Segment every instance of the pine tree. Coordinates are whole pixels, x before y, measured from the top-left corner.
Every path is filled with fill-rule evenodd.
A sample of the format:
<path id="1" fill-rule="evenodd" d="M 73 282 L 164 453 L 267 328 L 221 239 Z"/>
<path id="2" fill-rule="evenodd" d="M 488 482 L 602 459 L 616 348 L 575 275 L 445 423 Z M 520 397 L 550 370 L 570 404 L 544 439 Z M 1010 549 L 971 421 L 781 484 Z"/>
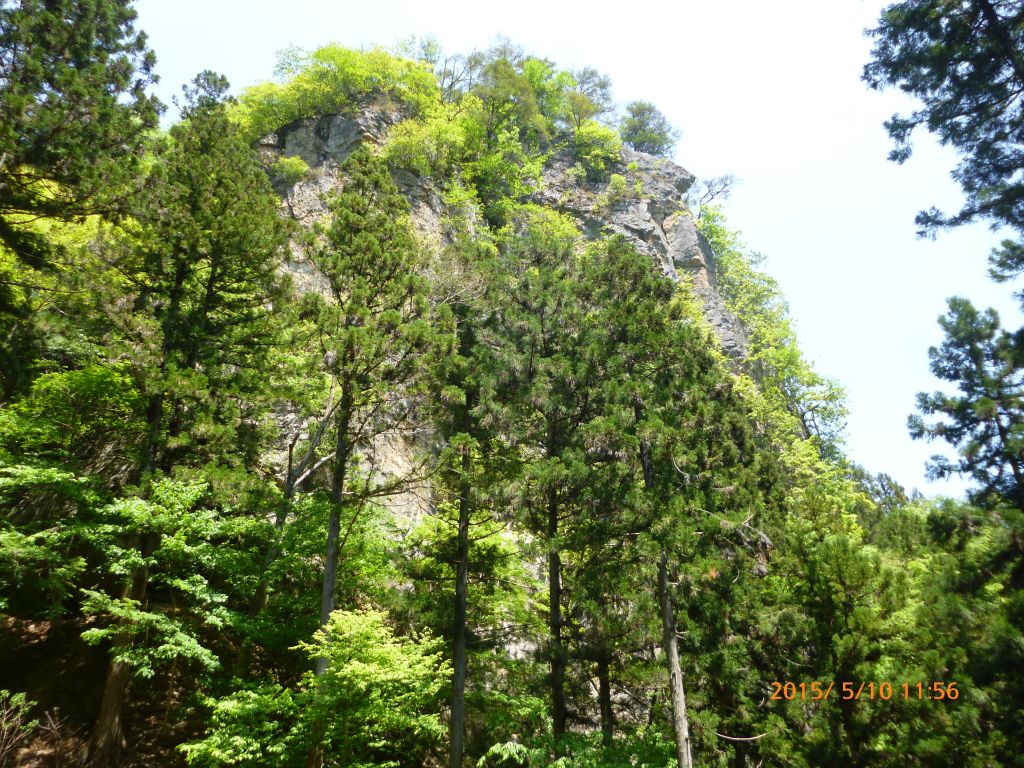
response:
<path id="1" fill-rule="evenodd" d="M 633 101 L 626 106 L 626 114 L 620 121 L 619 129 L 623 142 L 635 151 L 648 153 L 657 156 L 666 157 L 671 154 L 679 137 L 679 132 L 673 129 L 666 116 L 657 109 L 651 102 L 641 101 Z"/>
<path id="2" fill-rule="evenodd" d="M 228 83 L 212 73 L 202 73 L 189 93 L 183 121 L 171 129 L 168 143 L 160 149 L 136 211 L 137 229 L 130 242 L 114 245 L 110 257 L 124 276 L 138 314 L 119 329 L 137 361 L 134 372 L 146 402 L 146 430 L 135 478 L 146 483 L 155 472 L 170 473 L 176 464 L 251 464 L 260 444 L 246 438 L 255 397 L 266 387 L 269 355 L 279 338 L 274 309 L 281 310 L 285 296 L 278 270 L 286 251 L 288 230 L 279 214 L 268 181 L 255 156 L 228 120 L 223 97 Z M 108 671 L 100 713 L 89 742 L 90 765 L 108 766 L 121 741 L 121 712 L 131 668 L 117 658 L 127 633 L 115 637 L 114 659 Z M 149 578 L 145 565 L 134 568 L 121 597 L 143 602 Z M 159 545 L 159 533 L 134 541 L 140 557 L 147 558 Z"/>
<path id="3" fill-rule="evenodd" d="M 931 370 L 939 379 L 957 384 L 960 394 L 951 395 L 940 392 L 918 394 L 918 408 L 924 416 L 940 415 L 947 419 L 929 424 L 919 415 L 911 416 L 907 421 L 913 438 L 941 438 L 960 451 L 960 459 L 955 462 L 941 456 L 933 456 L 929 469 L 932 477 L 946 477 L 956 474 L 969 475 L 978 486 L 972 495 L 976 502 L 990 504 L 1003 500 L 1024 510 L 1024 381 L 1013 337 L 1001 329 L 998 316 L 992 308 L 981 313 L 966 299 L 955 297 L 949 300 L 949 312 L 939 320 L 947 336 L 940 348 L 930 347 Z"/>
<path id="4" fill-rule="evenodd" d="M 528 457 L 520 482 L 525 527 L 545 543 L 548 568 L 548 653 L 553 730 L 556 740 L 565 735 L 568 719 L 565 686 L 568 659 L 564 637 L 562 557 L 563 537 L 577 497 L 585 482 L 586 469 L 580 448 L 580 427 L 590 419 L 590 376 L 582 352 L 582 320 L 575 246 L 579 236 L 574 224 L 558 214 L 525 206 L 505 232 L 501 262 L 492 277 L 488 301 L 494 310 L 480 336 L 491 356 L 481 394 L 484 425 L 502 433 Z"/>
<path id="5" fill-rule="evenodd" d="M 52 258 L 49 245 L 28 223 L 35 217 L 66 219 L 126 208 L 126 188 L 139 170 L 146 134 L 156 127 L 160 103 L 144 91 L 153 81 L 154 56 L 146 47 L 146 36 L 133 28 L 136 15 L 129 0 L 5 0 L 0 3 L 0 243 L 15 253 L 21 260 L 36 267 L 46 266 Z"/>
<path id="6" fill-rule="evenodd" d="M 327 283 L 326 300 L 317 302 L 316 323 L 325 366 L 337 389 L 337 401 L 331 404 L 335 444 L 330 459 L 332 509 L 328 524 L 325 573 L 321 601 L 320 623 L 325 626 L 334 608 L 338 563 L 346 540 L 341 530 L 342 517 L 347 517 L 346 531 L 350 530 L 368 499 L 390 493 L 409 478 L 390 479 L 381 487 L 374 479 L 361 476 L 360 452 L 373 451 L 375 439 L 388 432 L 399 433 L 413 422 L 417 398 L 426 390 L 430 356 L 441 352 L 449 340 L 432 322 L 425 279 L 420 272 L 420 252 L 408 220 L 408 204 L 397 189 L 385 166 L 363 147 L 346 159 L 344 188 L 329 201 L 330 221 L 310 256 Z M 319 675 L 324 669 L 322 660 L 316 666 Z"/>
<path id="7" fill-rule="evenodd" d="M 1018 148 L 1024 138 L 1024 103 L 1020 100 L 1024 84 L 1024 5 L 1016 0 L 971 0 L 962 3 L 945 0 L 909 0 L 891 5 L 883 11 L 878 27 L 869 32 L 875 41 L 872 61 L 865 66 L 863 78 L 874 88 L 894 86 L 922 100 L 924 106 L 909 115 L 895 115 L 885 124 L 896 145 L 889 158 L 902 163 L 911 155 L 911 137 L 916 128 L 923 127 L 960 152 L 963 159 L 954 173 L 967 198 L 962 210 L 949 216 L 934 208 L 920 213 L 916 219 L 924 233 L 982 218 L 1024 232 L 1024 188 L 1019 174 L 1023 166 Z M 1019 242 L 1007 241 L 995 260 L 1000 271 L 1018 271 L 1024 264 L 1024 249 Z"/>

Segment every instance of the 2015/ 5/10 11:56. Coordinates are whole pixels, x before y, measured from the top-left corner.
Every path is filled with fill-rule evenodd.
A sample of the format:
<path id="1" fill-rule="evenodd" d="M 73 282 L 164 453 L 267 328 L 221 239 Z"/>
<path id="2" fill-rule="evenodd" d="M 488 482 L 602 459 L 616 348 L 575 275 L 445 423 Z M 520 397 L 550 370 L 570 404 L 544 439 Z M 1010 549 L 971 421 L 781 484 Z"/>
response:
<path id="1" fill-rule="evenodd" d="M 941 701 L 958 699 L 960 694 L 956 682 L 904 682 L 898 683 L 866 681 L 862 682 L 838 681 L 825 682 L 817 681 L 795 683 L 791 681 L 781 682 L 775 681 L 771 682 L 772 691 L 770 700 L 794 700 L 827 701 L 834 695 L 836 699 L 849 700 L 857 700 L 864 698 L 871 700 L 912 699 Z"/>

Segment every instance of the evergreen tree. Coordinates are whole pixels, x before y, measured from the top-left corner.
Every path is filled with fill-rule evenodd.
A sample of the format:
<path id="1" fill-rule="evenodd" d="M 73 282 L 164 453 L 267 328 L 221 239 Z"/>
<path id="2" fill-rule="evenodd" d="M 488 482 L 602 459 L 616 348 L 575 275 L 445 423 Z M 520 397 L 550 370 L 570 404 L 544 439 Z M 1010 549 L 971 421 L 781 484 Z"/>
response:
<path id="1" fill-rule="evenodd" d="M 659 111 L 651 102 L 635 101 L 626 105 L 626 115 L 621 118 L 619 128 L 623 142 L 635 151 L 648 153 L 657 156 L 666 157 L 671 154 L 679 137 L 679 132 L 673 129 L 666 116 Z"/>
<path id="2" fill-rule="evenodd" d="M 364 148 L 353 153 L 345 163 L 346 179 L 343 190 L 329 201 L 330 221 L 310 256 L 327 283 L 327 301 L 316 301 L 316 324 L 325 366 L 337 389 L 337 400 L 331 404 L 335 444 L 330 456 L 332 509 L 328 525 L 326 561 L 319 622 L 326 624 L 334 607 L 338 563 L 345 541 L 341 531 L 342 518 L 347 516 L 349 529 L 369 498 L 394 492 L 393 483 L 381 488 L 364 475 L 359 453 L 374 450 L 373 440 L 386 433 L 409 428 L 417 398 L 426 389 L 429 355 L 439 351 L 448 340 L 432 325 L 426 282 L 418 270 L 420 254 L 408 221 L 408 204 L 399 193 L 385 166 Z"/>
<path id="3" fill-rule="evenodd" d="M 135 375 L 146 402 L 146 429 L 134 478 L 145 483 L 154 472 L 170 473 L 179 462 L 195 467 L 208 463 L 252 467 L 259 455 L 260 441 L 251 434 L 254 400 L 267 386 L 268 360 L 278 337 L 274 308 L 280 312 L 285 297 L 278 271 L 286 249 L 288 229 L 280 218 L 268 181 L 253 153 L 227 118 L 223 96 L 228 83 L 211 73 L 202 73 L 189 92 L 183 122 L 171 129 L 168 143 L 161 149 L 137 208 L 138 231 L 129 243 L 114 247 L 113 255 L 138 313 L 120 329 L 135 358 Z M 92 765 L 108 766 L 121 741 L 121 712 L 131 670 L 122 658 L 131 633 L 114 634 L 114 647 L 99 716 L 89 741 L 89 759 Z M 138 602 L 145 600 L 149 577 L 146 559 L 158 548 L 162 531 L 152 531 L 134 540 L 142 562 L 125 575 L 122 598 Z"/>
<path id="4" fill-rule="evenodd" d="M 942 456 L 933 456 L 929 470 L 932 477 L 946 477 L 956 474 L 968 475 L 977 485 L 972 495 L 976 502 L 991 504 L 1003 500 L 1024 510 L 1024 382 L 1012 336 L 1000 328 L 998 316 L 994 310 L 979 312 L 966 299 L 955 297 L 949 300 L 949 312 L 938 321 L 947 335 L 941 347 L 928 349 L 932 372 L 941 379 L 958 385 L 959 394 L 951 395 L 940 392 L 918 394 L 918 408 L 924 416 L 940 415 L 946 419 L 927 424 L 921 416 L 911 416 L 908 423 L 913 438 L 944 439 L 959 451 L 960 459 L 954 463 Z"/>
<path id="5" fill-rule="evenodd" d="M 488 301 L 496 310 L 480 335 L 491 356 L 481 394 L 485 425 L 505 434 L 529 459 L 519 480 L 527 530 L 541 538 L 546 549 L 548 572 L 548 661 L 553 731 L 556 741 L 566 733 L 568 718 L 565 690 L 567 655 L 564 639 L 562 553 L 566 522 L 570 519 L 578 493 L 585 484 L 586 466 L 582 459 L 580 428 L 591 418 L 591 373 L 582 354 L 580 296 L 577 292 L 577 257 L 573 254 L 579 233 L 568 219 L 544 209 L 524 207 L 505 232 L 501 262 L 492 279 Z"/>
<path id="6" fill-rule="evenodd" d="M 918 215 L 917 221 L 924 233 L 981 219 L 1024 233 L 1024 183 L 1019 175 L 1023 165 L 1018 147 L 1024 139 L 1024 102 L 1024 4 L 1016 0 L 971 0 L 962 3 L 945 0 L 907 0 L 885 8 L 878 27 L 869 32 L 874 39 L 873 60 L 865 66 L 863 78 L 875 89 L 894 86 L 922 100 L 923 107 L 908 115 L 895 115 L 885 124 L 896 145 L 889 157 L 899 163 L 911 156 L 911 136 L 920 125 L 960 152 L 963 158 L 954 175 L 967 197 L 962 210 L 949 216 L 933 208 Z M 1024 246 L 1008 239 L 994 256 L 994 265 L 1000 272 L 1019 272 L 1024 265 Z"/>
<path id="7" fill-rule="evenodd" d="M 146 48 L 146 35 L 133 29 L 136 16 L 130 0 L 3 0 L 0 4 L 0 243 L 27 263 L 40 268 L 52 260 L 48 243 L 30 224 L 35 217 L 61 219 L 125 209 L 125 193 L 138 172 L 146 134 L 156 127 L 160 102 L 144 92 L 153 80 L 154 55 Z"/>

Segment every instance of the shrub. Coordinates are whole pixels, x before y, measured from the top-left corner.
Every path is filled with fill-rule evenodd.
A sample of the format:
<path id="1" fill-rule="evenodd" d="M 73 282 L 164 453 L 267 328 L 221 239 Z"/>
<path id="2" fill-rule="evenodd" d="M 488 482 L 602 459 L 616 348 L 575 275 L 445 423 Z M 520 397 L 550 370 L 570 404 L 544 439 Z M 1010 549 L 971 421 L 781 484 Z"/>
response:
<path id="1" fill-rule="evenodd" d="M 273 181 L 278 182 L 282 182 L 288 186 L 291 186 L 304 179 L 310 172 L 310 168 L 306 162 L 300 157 L 296 156 L 286 156 L 278 159 L 271 167 L 271 176 Z"/>
<path id="2" fill-rule="evenodd" d="M 312 658 L 326 656 L 329 667 L 319 680 L 309 673 L 295 690 L 273 684 L 237 691 L 219 699 L 206 699 L 213 712 L 206 737 L 180 747 L 190 765 L 274 768 L 300 764 L 311 744 L 312 735 L 322 728 L 324 753 L 332 756 L 332 765 L 347 768 L 374 765 L 422 764 L 428 750 L 441 742 L 445 732 L 438 713 L 450 671 L 437 642 L 431 638 L 411 639 L 396 636 L 387 625 L 383 614 L 372 610 L 363 612 L 334 611 L 327 626 L 316 632 L 313 641 L 297 646 Z"/>
<path id="3" fill-rule="evenodd" d="M 586 171 L 587 177 L 593 180 L 606 178 L 607 170 L 619 161 L 622 141 L 617 131 L 592 120 L 586 120 L 581 125 L 574 135 L 574 149 L 576 158 Z"/>
<path id="4" fill-rule="evenodd" d="M 447 105 L 427 119 L 408 119 L 394 127 L 390 132 L 385 150 L 385 158 L 390 165 L 421 175 L 451 176 L 456 165 L 466 159 L 467 145 L 466 114 L 452 105 Z M 467 96 L 464 102 L 472 98 Z"/>
<path id="5" fill-rule="evenodd" d="M 604 191 L 596 197 L 594 205 L 595 209 L 607 209 L 628 196 L 630 192 L 635 190 L 630 188 L 624 176 L 617 174 L 612 174 L 608 184 Z"/>
<path id="6" fill-rule="evenodd" d="M 12 693 L 6 690 L 0 690 L 0 765 L 8 765 L 13 764 L 13 758 L 16 751 L 27 739 L 38 723 L 38 721 L 30 719 L 29 713 L 35 702 L 28 701 L 24 693 Z"/>

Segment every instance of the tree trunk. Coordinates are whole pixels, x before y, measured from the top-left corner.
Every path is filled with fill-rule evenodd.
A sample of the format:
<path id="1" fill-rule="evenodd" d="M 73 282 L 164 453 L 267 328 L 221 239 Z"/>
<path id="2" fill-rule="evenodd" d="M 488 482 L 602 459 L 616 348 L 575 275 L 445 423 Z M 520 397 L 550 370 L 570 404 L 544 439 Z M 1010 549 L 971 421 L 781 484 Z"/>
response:
<path id="1" fill-rule="evenodd" d="M 663 549 L 659 560 L 658 581 L 663 630 L 663 641 L 669 673 L 669 685 L 672 708 L 672 722 L 675 736 L 678 768 L 692 768 L 693 764 L 692 760 L 684 686 L 678 650 L 678 641 L 668 580 L 668 570 L 666 554 Z"/>
<path id="2" fill-rule="evenodd" d="M 104 768 L 116 764 L 116 759 L 125 742 L 122 725 L 122 714 L 131 677 L 131 666 L 124 662 L 112 660 L 108 667 L 99 712 L 86 747 L 84 763 L 91 768 Z M 131 581 L 122 592 L 121 596 L 141 603 L 145 598 L 148 582 L 148 568 L 143 567 L 135 569 Z M 128 634 L 120 634 L 115 638 L 112 653 L 131 647 L 132 641 Z M 155 545 L 150 536 L 141 546 L 143 556 L 148 557 Z"/>
<path id="3" fill-rule="evenodd" d="M 341 519 L 346 477 L 350 451 L 349 437 L 348 433 L 351 419 L 351 401 L 347 386 L 342 393 L 342 401 L 340 405 L 334 463 L 332 470 L 331 501 L 331 510 L 328 523 L 325 570 L 321 596 L 320 627 L 326 626 L 335 606 L 335 593 L 340 555 Z M 315 665 L 315 673 L 318 677 L 326 671 L 327 663 L 326 657 L 317 657 Z"/>
<path id="4" fill-rule="evenodd" d="M 567 718 L 564 687 L 566 661 L 562 638 L 561 593 L 561 570 L 560 555 L 556 542 L 558 531 L 558 490 L 553 488 L 548 493 L 548 524 L 547 531 L 549 542 L 549 606 L 550 658 L 553 734 L 556 740 L 565 734 Z"/>
<path id="5" fill-rule="evenodd" d="M 685 695 L 678 649 L 678 640 L 669 585 L 667 555 L 663 546 L 660 554 L 658 572 L 658 593 L 663 632 L 663 642 L 669 674 L 669 689 L 672 708 L 672 720 L 676 746 L 678 768 L 693 768 Z M 652 491 L 654 485 L 653 468 L 650 456 L 650 447 L 646 441 L 640 441 L 640 455 L 646 491 Z M 642 420 L 642 406 L 638 401 L 634 406 L 637 424 Z"/>
<path id="6" fill-rule="evenodd" d="M 85 764 L 91 768 L 105 768 L 115 764 L 116 758 L 125 745 L 121 717 L 131 673 L 130 666 L 122 662 L 110 662 L 106 676 L 102 700 L 98 716 L 86 748 L 86 757 Z"/>
<path id="7" fill-rule="evenodd" d="M 467 674 L 467 652 L 466 623 L 468 600 L 468 568 L 470 513 L 470 487 L 468 477 L 470 466 L 470 457 L 468 449 L 464 449 L 462 460 L 462 478 L 460 484 L 455 601 L 455 620 L 453 650 L 453 690 L 451 707 L 449 768 L 462 768 L 465 718 L 465 685 Z"/>
<path id="8" fill-rule="evenodd" d="M 610 666 L 608 653 L 601 649 L 597 662 L 599 689 L 598 696 L 601 721 L 602 741 L 605 746 L 610 746 L 613 740 L 614 728 L 614 713 L 612 708 L 610 682 Z"/>
<path id="9" fill-rule="evenodd" d="M 326 626 L 334 609 L 341 540 L 340 531 L 342 504 L 344 498 L 345 480 L 351 447 L 348 434 L 351 423 L 352 402 L 348 387 L 343 386 L 339 408 L 334 463 L 332 470 L 331 509 L 328 524 L 325 570 L 321 598 L 320 627 Z M 307 757 L 307 768 L 320 768 L 323 764 L 323 739 L 326 732 L 326 724 L 322 717 L 314 719 L 311 729 L 311 745 Z M 316 657 L 314 668 L 315 675 L 318 679 L 326 672 L 328 664 L 327 656 Z M 349 526 L 349 532 L 356 521 L 354 517 Z"/>

